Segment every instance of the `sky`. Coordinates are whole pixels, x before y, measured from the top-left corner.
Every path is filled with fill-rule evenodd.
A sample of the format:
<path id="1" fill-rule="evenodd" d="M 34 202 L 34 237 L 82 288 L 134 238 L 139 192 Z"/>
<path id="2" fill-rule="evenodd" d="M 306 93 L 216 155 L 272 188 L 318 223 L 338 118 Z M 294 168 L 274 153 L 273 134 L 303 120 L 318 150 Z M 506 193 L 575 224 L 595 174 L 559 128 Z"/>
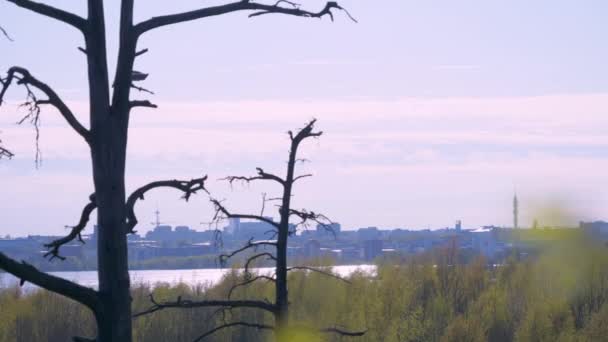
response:
<path id="1" fill-rule="evenodd" d="M 516 190 L 520 204 L 520 225 L 529 226 L 536 217 L 543 224 L 551 224 L 558 210 L 560 223 L 575 224 L 580 220 L 608 219 L 608 135 L 608 44 L 606 40 L 608 1 L 468 1 L 344 0 L 339 2 L 359 21 L 355 23 L 339 13 L 335 21 L 275 16 L 249 18 L 243 12 L 160 29 L 144 35 L 139 46 L 150 51 L 138 59 L 135 69 L 151 74 L 143 85 L 156 95 L 134 93 L 134 98 L 148 99 L 159 105 L 158 110 L 138 109 L 132 113 L 126 181 L 130 190 L 157 179 L 190 179 L 207 173 L 209 191 L 235 211 L 260 213 L 262 192 L 277 196 L 279 188 L 261 184 L 231 186 L 219 179 L 228 175 L 253 175 L 257 166 L 279 174 L 284 173 L 288 144 L 287 131 L 300 127 L 315 117 L 324 136 L 304 144 L 301 155 L 309 160 L 298 171 L 316 175 L 301 182 L 295 190 L 295 206 L 324 213 L 347 229 L 366 227 L 423 229 L 448 227 L 459 219 L 467 229 L 487 225 L 512 226 L 512 197 Z M 40 144 L 44 163 L 36 169 L 33 127 L 14 124 L 23 113 L 17 106 L 24 96 L 22 89 L 14 88 L 0 111 L 0 132 L 3 142 L 16 153 L 15 159 L 0 161 L 0 235 L 59 234 L 75 223 L 92 190 L 90 158 L 84 143 L 50 107 L 43 112 Z M 83 38 L 70 28 L 0 0 L 0 21 L 15 41 L 0 40 L 0 70 L 18 64 L 55 88 L 84 123 L 88 124 L 85 58 L 78 50 Z M 186 204 L 175 191 L 159 190 L 137 205 L 141 233 L 151 229 L 156 208 L 164 223 L 205 230 L 213 214 L 207 196 L 201 194 Z M 136 20 L 222 3 L 218 1 L 187 0 L 172 2 L 149 0 L 136 2 Z M 111 69 L 116 55 L 118 1 L 106 1 Z M 84 2 L 58 0 L 46 2 L 84 15 Z M 323 7 L 323 1 L 305 0 L 302 6 L 315 10 Z M 264 214 L 277 216 L 273 207 Z"/>

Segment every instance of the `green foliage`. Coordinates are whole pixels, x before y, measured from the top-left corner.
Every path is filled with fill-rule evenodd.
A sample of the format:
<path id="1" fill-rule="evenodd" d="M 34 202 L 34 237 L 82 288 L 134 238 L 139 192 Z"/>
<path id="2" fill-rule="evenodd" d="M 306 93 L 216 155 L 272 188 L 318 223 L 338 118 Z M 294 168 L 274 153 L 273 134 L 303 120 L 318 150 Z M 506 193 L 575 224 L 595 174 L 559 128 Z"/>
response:
<path id="1" fill-rule="evenodd" d="M 315 272 L 294 272 L 289 275 L 290 297 L 290 320 L 295 329 L 278 334 L 278 339 L 288 341 L 381 341 L 392 342 L 439 341 L 444 342 L 459 341 L 603 341 L 608 334 L 608 250 L 567 239 L 557 239 L 537 258 L 525 260 L 509 259 L 503 266 L 488 266 L 481 257 L 464 264 L 450 249 L 423 259 L 403 261 L 399 264 L 380 264 L 375 275 L 356 272 L 350 276 L 349 284 Z M 67 341 L 72 335 L 93 336 L 95 327 L 92 315 L 81 306 L 55 295 L 42 291 L 24 294 L 17 288 L 0 289 L 0 341 Z M 274 325 L 272 316 L 258 310 L 246 309 L 225 311 L 224 315 L 216 314 L 214 309 L 166 310 L 136 319 L 134 323 L 135 341 L 190 341 L 223 322 L 239 320 Z M 220 284 L 212 287 L 179 285 L 172 287 L 165 284 L 140 285 L 133 289 L 133 305 L 136 312 L 149 306 L 149 294 L 153 293 L 157 300 L 182 298 L 191 299 L 226 298 L 232 285 L 242 281 L 244 276 L 235 271 L 226 275 Z M 245 328 L 231 328 L 209 337 L 206 341 L 267 341 L 275 335 L 271 332 Z M 235 290 L 233 298 L 273 300 L 273 285 L 264 280 Z M 319 328 L 338 327 L 349 330 L 369 329 L 362 338 L 348 338 L 330 334 L 317 334 Z"/>

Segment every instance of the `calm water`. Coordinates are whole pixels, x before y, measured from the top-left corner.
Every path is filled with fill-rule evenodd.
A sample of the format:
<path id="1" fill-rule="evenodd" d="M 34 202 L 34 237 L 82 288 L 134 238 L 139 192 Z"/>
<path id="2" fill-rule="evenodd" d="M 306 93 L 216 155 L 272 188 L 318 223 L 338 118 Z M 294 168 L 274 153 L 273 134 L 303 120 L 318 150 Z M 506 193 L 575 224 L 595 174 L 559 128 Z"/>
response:
<path id="1" fill-rule="evenodd" d="M 190 284 L 188 285 L 205 284 L 214 285 L 220 281 L 223 275 L 230 271 L 230 269 L 191 269 L 187 270 L 136 270 L 130 272 L 131 280 L 134 285 L 141 284 L 153 284 L 161 282 L 173 285 L 180 283 Z M 80 271 L 78 272 L 51 272 L 50 274 L 73 281 L 79 284 L 89 287 L 97 287 L 97 271 Z M 345 265 L 332 267 L 333 271 L 342 276 L 347 276 L 357 270 L 372 274 L 375 272 L 375 265 Z M 18 279 L 6 273 L 0 273 L 0 288 L 18 284 Z M 273 268 L 259 268 L 255 270 L 259 273 L 272 273 Z M 27 282 L 23 289 L 27 290 L 35 289 L 37 287 Z"/>

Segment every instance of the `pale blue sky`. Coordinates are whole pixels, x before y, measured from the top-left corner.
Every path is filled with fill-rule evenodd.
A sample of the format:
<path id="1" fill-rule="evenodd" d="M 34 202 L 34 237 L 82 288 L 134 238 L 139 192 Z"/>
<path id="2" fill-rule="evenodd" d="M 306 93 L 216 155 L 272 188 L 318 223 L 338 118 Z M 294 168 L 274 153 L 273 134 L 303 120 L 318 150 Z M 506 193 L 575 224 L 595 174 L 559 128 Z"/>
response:
<path id="1" fill-rule="evenodd" d="M 297 204 L 324 212 L 349 228 L 373 225 L 384 227 L 435 228 L 451 225 L 460 218 L 468 228 L 486 224 L 510 225 L 511 194 L 516 186 L 521 197 L 523 225 L 542 215 L 537 208 L 558 203 L 570 212 L 570 220 L 607 218 L 608 140 L 604 133 L 608 123 L 608 45 L 606 41 L 608 5 L 605 1 L 383 1 L 355 0 L 341 2 L 360 22 L 355 24 L 339 14 L 335 22 L 272 16 L 248 19 L 244 12 L 163 29 L 147 34 L 140 45 L 151 50 L 138 61 L 137 69 L 152 74 L 144 85 L 158 93 L 150 98 L 161 106 L 157 111 L 141 110 L 134 113 L 128 174 L 130 188 L 158 178 L 191 177 L 207 172 L 213 180 L 228 174 L 249 173 L 256 165 L 282 172 L 286 131 L 315 116 L 326 135 L 303 150 L 313 161 L 304 168 L 317 174 L 298 191 Z M 4 141 L 19 154 L 10 162 L 0 162 L 2 234 L 58 233 L 74 221 L 92 188 L 85 146 L 50 109 L 44 114 L 42 136 L 43 168 L 34 169 L 32 131 L 29 127 L 15 127 L 15 104 L 21 93 L 13 90 L 10 104 L 0 111 L 0 128 Z M 86 75 L 83 55 L 76 48 L 83 40 L 69 28 L 0 1 L 0 20 L 16 41 L 0 41 L 0 69 L 16 64 L 24 66 L 57 89 L 86 120 Z M 167 222 L 197 227 L 211 215 L 204 196 L 185 206 L 174 192 L 160 192 L 138 207 L 144 223 L 158 204 Z M 257 210 L 262 187 L 230 187 L 215 181 L 209 185 L 218 196 L 228 198 L 236 209 Z M 138 1 L 137 19 L 223 2 L 219 1 L 180 1 L 170 5 L 165 1 Z M 107 1 L 110 48 L 115 48 L 117 1 Z M 47 2 L 80 13 L 79 2 L 63 0 Z M 302 1 L 307 8 L 320 8 L 323 1 Z"/>

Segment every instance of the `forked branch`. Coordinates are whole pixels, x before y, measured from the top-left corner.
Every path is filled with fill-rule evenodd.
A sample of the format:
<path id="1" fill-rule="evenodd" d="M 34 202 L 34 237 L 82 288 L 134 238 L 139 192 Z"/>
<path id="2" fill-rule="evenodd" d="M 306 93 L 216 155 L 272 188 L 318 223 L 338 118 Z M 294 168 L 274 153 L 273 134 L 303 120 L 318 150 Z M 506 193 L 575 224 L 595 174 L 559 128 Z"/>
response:
<path id="1" fill-rule="evenodd" d="M 240 253 L 250 249 L 257 250 L 257 248 L 267 246 L 271 246 L 275 248 L 277 247 L 277 243 L 273 241 L 260 241 L 254 242 L 252 237 L 247 243 L 246 245 L 236 250 L 235 250 L 228 254 L 221 254 L 219 258 L 220 258 L 220 261 L 223 265 L 229 259 Z"/>
<path id="2" fill-rule="evenodd" d="M 255 308 L 265 310 L 269 312 L 274 313 L 276 309 L 274 304 L 267 302 L 256 300 L 205 300 L 199 301 L 185 300 L 180 297 L 175 301 L 161 302 L 156 301 L 152 295 L 150 295 L 150 300 L 153 306 L 132 316 L 135 318 L 150 314 L 161 310 L 178 308 L 185 309 L 190 309 L 210 307 L 237 308 Z"/>
<path id="3" fill-rule="evenodd" d="M 230 288 L 228 295 L 228 299 L 231 299 L 232 295 L 237 288 L 241 287 L 246 286 L 260 280 L 265 280 L 267 281 L 276 283 L 276 279 L 272 277 L 265 275 L 258 275 L 254 277 L 249 277 L 245 276 L 245 280 L 234 285 Z"/>
<path id="4" fill-rule="evenodd" d="M 0 147 L 0 159 L 2 159 L 4 157 L 11 159 L 14 155 L 12 152 L 6 149 L 1 146 Z M 1 140 L 0 142 L 1 144 Z"/>
<path id="5" fill-rule="evenodd" d="M 298 217 L 301 221 L 296 224 L 296 226 L 301 226 L 308 227 L 310 222 L 313 222 L 331 232 L 335 236 L 335 232 L 331 226 L 333 222 L 326 216 L 322 214 L 313 212 L 314 211 L 309 211 L 304 209 L 300 210 L 290 209 L 289 211 L 289 215 Z"/>
<path id="6" fill-rule="evenodd" d="M 263 169 L 258 167 L 256 170 L 258 175 L 253 177 L 235 176 L 229 176 L 222 179 L 222 180 L 226 180 L 232 185 L 236 181 L 242 181 L 248 183 L 257 180 L 268 180 L 275 181 L 284 186 L 286 182 L 282 178 L 273 174 L 265 172 Z"/>
<path id="7" fill-rule="evenodd" d="M 23 85 L 28 90 L 28 98 L 22 105 L 28 107 L 29 111 L 28 115 L 21 120 L 22 122 L 28 119 L 37 121 L 41 105 L 51 105 L 56 108 L 72 128 L 88 142 L 90 141 L 90 133 L 78 120 L 70 109 L 65 103 L 51 87 L 36 78 L 25 68 L 15 66 L 9 69 L 5 78 L 0 79 L 0 107 L 3 103 L 7 91 L 13 82 L 19 85 Z M 47 99 L 39 99 L 31 89 L 32 87 L 40 91 L 47 96 Z"/>
<path id="8" fill-rule="evenodd" d="M 145 194 L 152 189 L 161 188 L 174 188 L 184 193 L 182 198 L 188 201 L 191 196 L 201 190 L 207 192 L 205 188 L 205 181 L 209 177 L 206 176 L 194 179 L 187 181 L 174 180 L 160 181 L 153 182 L 141 187 L 133 192 L 128 198 L 126 203 L 127 209 L 127 228 L 129 233 L 135 233 L 134 229 L 138 222 L 134 208 L 137 200 L 144 200 Z"/>
<path id="9" fill-rule="evenodd" d="M 294 135 L 292 131 L 288 132 L 290 138 L 292 142 L 292 146 L 296 147 L 305 139 L 312 137 L 320 137 L 323 133 L 322 131 L 316 132 L 314 130 L 314 126 L 317 120 L 313 119 L 304 127 L 298 131 L 298 133 Z M 294 158 L 294 163 L 298 159 Z"/>
<path id="10" fill-rule="evenodd" d="M 225 207 L 222 204 L 219 200 L 215 199 L 210 199 L 215 208 L 215 213 L 213 221 L 216 221 L 228 218 L 251 219 L 261 221 L 269 224 L 278 229 L 279 228 L 279 224 L 275 222 L 268 218 L 261 216 L 257 215 L 243 214 L 238 214 L 232 213 Z"/>
<path id="11" fill-rule="evenodd" d="M 323 9 L 317 12 L 309 11 L 301 9 L 300 6 L 288 1 L 278 1 L 274 4 L 264 4 L 249 0 L 242 0 L 226 4 L 199 9 L 187 12 L 154 17 L 138 24 L 134 27 L 137 35 L 139 35 L 156 28 L 209 17 L 240 11 L 256 11 L 248 16 L 253 17 L 268 14 L 281 14 L 309 18 L 320 18 L 328 15 L 332 20 L 334 19 L 333 10 L 343 11 L 348 15 L 351 20 L 356 21 L 348 12 L 335 1 L 327 2 Z"/>
<path id="12" fill-rule="evenodd" d="M 70 233 L 66 236 L 62 238 L 53 241 L 49 243 L 44 245 L 44 247 L 50 249 L 44 255 L 44 257 L 50 257 L 50 260 L 57 258 L 63 260 L 66 258 L 59 254 L 60 249 L 63 245 L 67 244 L 76 239 L 84 244 L 81 234 L 85 228 L 90 218 L 91 213 L 97 208 L 97 202 L 96 204 L 95 194 L 92 194 L 89 198 L 90 202 L 85 206 L 82 212 L 79 222 L 74 226 L 70 227 L 71 229 Z"/>

